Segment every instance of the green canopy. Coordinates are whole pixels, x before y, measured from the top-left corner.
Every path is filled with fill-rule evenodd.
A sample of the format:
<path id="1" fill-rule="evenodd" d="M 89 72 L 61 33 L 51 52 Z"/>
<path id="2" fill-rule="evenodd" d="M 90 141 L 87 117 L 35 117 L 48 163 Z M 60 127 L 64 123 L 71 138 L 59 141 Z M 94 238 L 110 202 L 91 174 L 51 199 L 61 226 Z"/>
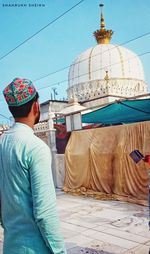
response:
<path id="1" fill-rule="evenodd" d="M 107 125 L 130 123 L 150 120 L 150 99 L 140 99 L 136 100 L 131 100 L 117 101 L 104 107 L 86 114 L 82 115 L 82 123 L 101 123 Z"/>

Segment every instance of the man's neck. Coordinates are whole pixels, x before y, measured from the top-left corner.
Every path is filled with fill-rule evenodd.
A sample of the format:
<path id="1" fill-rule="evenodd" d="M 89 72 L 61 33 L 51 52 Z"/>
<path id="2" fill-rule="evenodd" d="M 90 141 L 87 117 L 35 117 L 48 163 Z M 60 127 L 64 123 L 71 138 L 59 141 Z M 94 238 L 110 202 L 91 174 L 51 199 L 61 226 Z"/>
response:
<path id="1" fill-rule="evenodd" d="M 31 128 L 33 129 L 34 127 L 34 125 L 33 121 L 28 120 L 30 119 L 24 118 L 15 118 L 15 122 L 18 123 L 26 124 L 27 125 Z"/>

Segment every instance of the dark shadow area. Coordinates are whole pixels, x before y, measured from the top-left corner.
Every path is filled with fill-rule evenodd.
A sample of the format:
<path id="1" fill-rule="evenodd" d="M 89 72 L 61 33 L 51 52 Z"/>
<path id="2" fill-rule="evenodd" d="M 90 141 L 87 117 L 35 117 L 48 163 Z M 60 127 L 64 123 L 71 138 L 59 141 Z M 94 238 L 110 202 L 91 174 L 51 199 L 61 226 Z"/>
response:
<path id="1" fill-rule="evenodd" d="M 102 250 L 97 250 L 92 248 L 88 248 L 84 247 L 86 248 L 78 246 L 73 248 L 72 248 L 67 251 L 67 254 L 114 254 L 114 253 Z"/>

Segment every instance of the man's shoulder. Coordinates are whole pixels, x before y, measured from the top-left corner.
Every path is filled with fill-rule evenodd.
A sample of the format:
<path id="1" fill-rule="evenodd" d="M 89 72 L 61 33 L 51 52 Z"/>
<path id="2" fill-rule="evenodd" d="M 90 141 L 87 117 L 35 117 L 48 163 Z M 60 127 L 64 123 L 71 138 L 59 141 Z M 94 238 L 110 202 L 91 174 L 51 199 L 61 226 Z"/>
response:
<path id="1" fill-rule="evenodd" d="M 23 133 L 20 131 L 18 132 L 11 133 L 12 137 L 14 137 L 15 145 L 18 146 L 18 143 L 21 147 L 21 150 L 23 150 L 29 153 L 33 151 L 37 151 L 38 152 L 40 150 L 49 150 L 49 148 L 47 144 L 40 138 L 35 135 L 34 132 L 25 132 Z"/>
<path id="2" fill-rule="evenodd" d="M 49 146 L 40 138 L 34 134 L 33 133 L 33 138 L 36 143 L 37 144 L 41 147 L 45 148 L 49 148 Z"/>
<path id="3" fill-rule="evenodd" d="M 35 160 L 35 161 L 40 159 L 47 160 L 49 158 L 51 158 L 51 154 L 49 146 L 42 140 L 40 138 L 33 134 L 32 142 L 30 141 L 31 142 L 27 144 L 26 149 L 28 160 L 30 164 L 31 162 L 31 165 L 34 160 Z"/>

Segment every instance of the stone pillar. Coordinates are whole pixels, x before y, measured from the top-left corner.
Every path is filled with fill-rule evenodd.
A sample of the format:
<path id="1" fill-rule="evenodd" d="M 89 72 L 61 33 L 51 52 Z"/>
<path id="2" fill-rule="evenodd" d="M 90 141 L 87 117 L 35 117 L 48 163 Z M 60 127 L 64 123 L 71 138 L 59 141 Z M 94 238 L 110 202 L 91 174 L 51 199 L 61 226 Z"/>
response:
<path id="1" fill-rule="evenodd" d="M 54 113 L 50 112 L 49 113 L 48 127 L 47 134 L 48 144 L 50 148 L 52 156 L 52 171 L 54 183 L 54 184 L 56 188 L 56 155 L 57 151 L 56 146 L 56 129 L 55 131 L 53 121 Z"/>
<path id="2" fill-rule="evenodd" d="M 56 154 L 56 188 L 61 189 L 63 188 L 65 179 L 65 154 Z"/>

